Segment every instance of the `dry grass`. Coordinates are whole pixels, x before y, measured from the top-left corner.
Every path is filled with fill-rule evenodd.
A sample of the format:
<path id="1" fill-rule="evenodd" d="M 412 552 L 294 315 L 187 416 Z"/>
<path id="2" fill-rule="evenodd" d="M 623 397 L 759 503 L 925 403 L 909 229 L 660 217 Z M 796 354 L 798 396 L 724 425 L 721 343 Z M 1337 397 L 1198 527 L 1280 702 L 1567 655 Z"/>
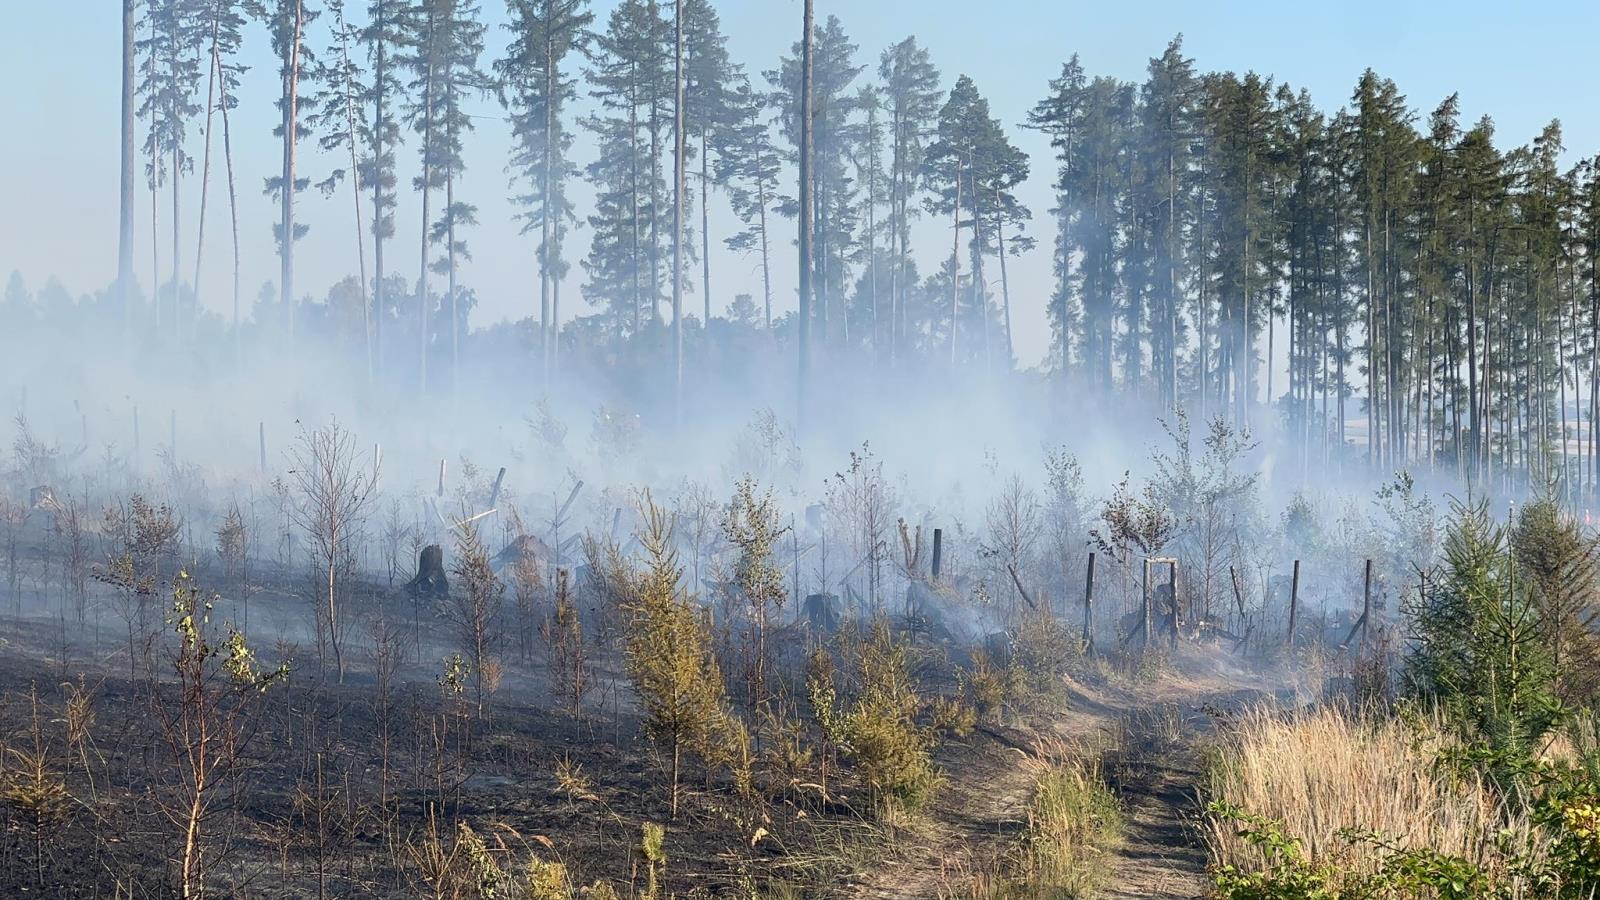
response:
<path id="1" fill-rule="evenodd" d="M 1427 847 L 1469 860 L 1494 877 L 1506 874 L 1508 860 L 1499 839 L 1503 831 L 1519 854 L 1535 856 L 1543 840 L 1522 817 L 1510 814 L 1495 792 L 1476 775 L 1461 773 L 1438 762 L 1454 740 L 1437 719 L 1365 715 L 1337 706 L 1290 714 L 1263 707 L 1244 712 L 1220 745 L 1209 776 L 1208 796 L 1281 823 L 1286 834 L 1300 840 L 1308 860 L 1350 873 L 1372 873 L 1380 854 L 1379 848 L 1340 836 L 1341 829 L 1378 833 L 1402 847 Z M 1235 824 L 1208 817 L 1203 832 L 1213 864 L 1232 864 L 1248 871 L 1261 868 L 1262 855 L 1237 836 Z"/>
<path id="2" fill-rule="evenodd" d="M 1109 877 L 1110 853 L 1121 839 L 1121 820 L 1117 801 L 1105 785 L 1094 755 L 1059 740 L 1041 739 L 1026 764 L 1037 773 L 1024 831 L 1008 852 L 987 871 L 968 872 L 955 879 L 956 889 L 942 892 L 942 896 L 956 900 L 1036 900 L 1093 896 Z"/>

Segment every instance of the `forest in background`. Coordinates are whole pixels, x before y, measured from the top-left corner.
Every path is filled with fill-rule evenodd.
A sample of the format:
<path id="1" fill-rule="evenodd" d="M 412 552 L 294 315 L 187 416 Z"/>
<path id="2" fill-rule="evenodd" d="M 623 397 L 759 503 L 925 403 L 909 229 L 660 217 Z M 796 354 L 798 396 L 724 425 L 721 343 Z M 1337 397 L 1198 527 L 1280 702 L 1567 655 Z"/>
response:
<path id="1" fill-rule="evenodd" d="M 918 389 L 1017 383 L 1011 303 L 1047 307 L 1051 351 L 1021 378 L 1062 394 L 1169 416 L 1173 408 L 1279 436 L 1302 477 L 1320 466 L 1437 472 L 1455 482 L 1513 494 L 1558 478 L 1573 499 L 1593 493 L 1600 352 L 1600 186 L 1591 157 L 1568 162 L 1558 121 L 1521 146 L 1497 140 L 1492 121 L 1462 122 L 1455 95 L 1427 111 L 1374 71 L 1359 73 L 1349 99 L 1331 106 L 1263 74 L 1202 71 L 1174 38 L 1138 84 L 1090 74 L 1070 56 L 1023 122 L 1000 122 L 957 60 L 935 61 L 913 36 L 875 53 L 855 45 L 836 16 L 796 27 L 808 37 L 780 59 L 739 61 L 709 0 L 620 2 L 603 17 L 582 0 L 510 2 L 505 50 L 491 59 L 477 2 L 374 0 L 361 9 L 341 3 L 132 0 L 124 4 L 123 205 L 118 280 L 99 294 L 74 300 L 55 282 L 35 292 L 14 276 L 3 300 L 18 332 L 67 326 L 135 358 L 173 339 L 235 372 L 288 357 L 341 365 L 379 390 L 454 396 L 466 368 L 531 385 L 529 397 L 577 384 L 663 423 L 697 419 L 713 405 L 694 385 L 752 384 L 739 412 L 771 405 L 802 426 L 827 418 L 839 393 L 869 394 L 894 407 Z M 456 184 L 467 165 L 504 168 L 531 242 L 526 319 L 473 323 L 478 286 L 457 277 L 480 222 Z M 294 212 L 308 201 L 348 207 L 349 231 L 314 238 L 350 245 L 350 276 L 312 289 L 295 280 L 294 246 L 308 237 Z M 280 172 L 234 172 L 233 145 L 268 136 L 233 132 L 242 81 L 275 80 Z M 240 255 L 251 230 L 270 229 L 280 278 L 262 286 L 198 283 L 203 253 Z M 750 256 L 762 290 L 729 296 L 711 265 L 713 241 Z M 1050 253 L 1055 285 L 1012 285 L 1006 262 L 1024 253 Z M 467 159 L 463 136 L 477 127 L 507 129 L 510 157 Z M 1028 210 L 1015 191 L 1034 166 L 1054 173 L 1051 209 Z M 263 187 L 278 205 L 273 222 L 239 222 L 237 192 Z M 1021 128 L 1047 133 L 1055 157 L 1030 160 L 1011 140 Z M 247 72 L 240 58 L 248 40 L 270 43 L 277 70 Z M 773 296 L 772 270 L 801 270 L 800 299 Z M 420 234 L 395 233 L 399 204 L 418 207 Z M 505 117 L 481 122 L 467 102 L 501 103 Z M 149 248 L 135 247 L 135 211 L 149 214 Z M 151 292 L 133 274 L 148 250 Z M 714 224 L 711 207 L 724 201 L 736 215 Z"/>

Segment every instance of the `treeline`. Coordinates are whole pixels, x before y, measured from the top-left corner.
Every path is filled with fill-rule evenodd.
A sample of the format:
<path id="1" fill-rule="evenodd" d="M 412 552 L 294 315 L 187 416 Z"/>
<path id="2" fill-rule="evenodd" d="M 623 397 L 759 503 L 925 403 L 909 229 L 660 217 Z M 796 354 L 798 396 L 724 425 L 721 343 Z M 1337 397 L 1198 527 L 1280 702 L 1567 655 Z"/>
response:
<path id="1" fill-rule="evenodd" d="M 1057 289 L 1050 308 L 1058 359 L 1099 386 L 1150 395 L 1249 424 L 1252 406 L 1266 398 L 1313 463 L 1348 441 L 1364 443 L 1367 461 L 1384 469 L 1423 465 L 1454 470 L 1462 479 L 1507 488 L 1564 474 L 1573 490 L 1593 486 L 1597 314 L 1600 310 L 1600 185 L 1592 158 L 1563 171 L 1561 125 L 1553 121 L 1528 146 L 1498 150 L 1489 118 L 1463 125 L 1454 94 L 1420 122 L 1395 83 L 1365 71 L 1346 106 L 1330 114 L 1317 110 L 1308 94 L 1251 73 L 1198 74 L 1175 40 L 1138 85 L 1087 75 L 1073 58 L 1029 121 L 1048 132 L 1058 150 Z M 1276 378 L 1280 347 L 1287 346 L 1287 380 Z"/>
<path id="2" fill-rule="evenodd" d="M 1044 131 L 1055 148 L 1052 340 L 1046 368 L 1096 389 L 1248 425 L 1279 421 L 1296 440 L 1302 469 L 1354 454 L 1381 470 L 1427 465 L 1505 490 L 1564 475 L 1572 492 L 1593 488 L 1600 452 L 1593 427 L 1600 379 L 1600 182 L 1592 159 L 1564 168 L 1559 123 L 1517 149 L 1497 148 L 1492 122 L 1462 123 L 1455 95 L 1422 117 L 1392 82 L 1366 71 L 1342 107 L 1319 111 L 1308 94 L 1254 73 L 1200 73 L 1175 38 L 1137 84 L 1086 73 L 1074 55 L 1023 123 L 1001 123 L 971 78 L 946 79 L 914 37 L 865 55 L 834 16 L 804 29 L 790 53 L 757 71 L 735 61 L 711 0 L 622 0 L 603 21 L 584 0 L 509 0 L 504 54 L 490 59 L 480 7 L 471 0 L 369 0 L 359 22 L 340 0 L 145 0 L 129 27 L 127 143 L 141 115 L 152 230 L 166 209 L 172 240 L 152 243 L 158 299 L 141 317 L 179 330 L 193 313 L 203 231 L 197 236 L 192 281 L 179 242 L 183 176 L 213 166 L 213 122 L 219 119 L 231 212 L 235 195 L 229 112 L 236 108 L 245 27 L 251 16 L 267 23 L 282 88 L 276 125 L 284 164 L 265 186 L 282 203 L 273 230 L 282 266 L 276 299 L 264 293 L 256 315 L 296 333 L 295 198 L 314 186 L 351 204 L 359 273 L 328 294 L 384 378 L 455 374 L 475 295 L 459 276 L 477 209 L 459 190 L 469 102 L 499 101 L 511 130 L 512 197 L 536 246 L 528 277 L 540 283 L 530 351 L 548 376 L 566 352 L 671 364 L 681 396 L 684 323 L 707 329 L 695 352 L 715 353 L 712 318 L 772 333 L 804 357 L 966 371 L 1015 369 L 1008 258 L 1034 249 L 1029 210 L 1016 195 L 1031 165 L 1009 136 L 1018 126 Z M 712 240 L 759 261 L 761 294 L 718 299 Z M 791 265 L 789 219 L 802 231 L 800 313 L 774 316 L 773 269 Z M 910 222 L 924 214 L 949 224 L 950 243 L 913 252 Z M 421 234 L 396 235 L 394 212 L 403 195 L 420 205 Z M 732 234 L 713 233 L 712 193 L 724 193 L 739 223 Z M 563 320 L 561 290 L 575 262 L 583 313 Z M 314 140 L 334 167 L 309 172 L 296 154 Z M 124 215 L 122 286 L 131 284 L 131 217 Z M 579 178 L 593 186 L 594 206 L 579 210 L 569 194 Z"/>

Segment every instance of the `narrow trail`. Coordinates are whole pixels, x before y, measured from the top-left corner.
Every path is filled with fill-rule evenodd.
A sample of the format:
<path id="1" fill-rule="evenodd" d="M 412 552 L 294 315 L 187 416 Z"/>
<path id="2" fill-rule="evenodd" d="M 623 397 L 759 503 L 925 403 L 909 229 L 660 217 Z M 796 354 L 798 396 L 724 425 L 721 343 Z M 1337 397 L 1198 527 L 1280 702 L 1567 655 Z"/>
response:
<path id="1" fill-rule="evenodd" d="M 1124 843 L 1119 847 L 1104 897 L 1110 898 L 1195 898 L 1204 895 L 1206 856 L 1195 835 L 1196 789 L 1202 772 L 1198 755 L 1190 749 L 1180 756 L 1150 761 L 1134 778 L 1119 785 L 1125 812 Z"/>
<path id="2" fill-rule="evenodd" d="M 888 851 L 888 859 L 879 861 L 860 883 L 844 886 L 840 896 L 884 900 L 943 897 L 951 887 L 1001 854 L 1025 825 L 1025 812 L 1034 784 L 1033 774 L 1021 763 L 1036 734 L 1024 729 L 983 726 L 969 741 L 947 744 L 938 761 L 946 780 L 920 822 Z"/>
<path id="3" fill-rule="evenodd" d="M 1265 698 L 1268 692 L 1260 687 L 1206 691 L 1135 710 L 1124 718 L 1123 732 L 1108 758 L 1108 779 L 1123 804 L 1124 840 L 1116 850 L 1112 873 L 1103 896 L 1110 898 L 1195 898 L 1205 894 L 1207 857 L 1196 827 L 1201 813 L 1199 791 L 1206 772 L 1200 745 L 1218 728 L 1217 715 Z"/>
<path id="4" fill-rule="evenodd" d="M 948 743 L 938 761 L 947 780 L 921 822 L 857 880 L 839 886 L 839 896 L 891 900 L 954 897 L 973 874 L 988 872 L 1024 828 L 1037 770 L 1027 764 L 1037 740 L 1068 740 L 1089 749 L 1104 748 L 1107 779 L 1121 800 L 1125 814 L 1123 842 L 1115 850 L 1104 898 L 1196 898 L 1204 895 L 1206 857 L 1196 832 L 1198 791 L 1204 764 L 1199 744 L 1217 727 L 1216 712 L 1236 709 L 1282 690 L 1264 674 L 1240 667 L 1230 658 L 1204 650 L 1185 650 L 1169 670 L 1141 685 L 1122 680 L 1106 685 L 1071 684 L 1067 711 L 1041 729 L 985 727 L 969 741 Z"/>

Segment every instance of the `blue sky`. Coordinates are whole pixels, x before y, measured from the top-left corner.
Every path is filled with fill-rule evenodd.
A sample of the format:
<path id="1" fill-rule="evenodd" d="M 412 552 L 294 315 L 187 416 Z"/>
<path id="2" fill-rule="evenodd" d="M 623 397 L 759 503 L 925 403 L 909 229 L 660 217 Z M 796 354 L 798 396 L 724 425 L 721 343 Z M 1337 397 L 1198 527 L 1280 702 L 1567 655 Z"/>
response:
<path id="1" fill-rule="evenodd" d="M 1464 120 L 1493 115 L 1502 146 L 1526 142 L 1553 117 L 1564 122 L 1568 161 L 1600 151 L 1595 66 L 1600 4 L 1575 0 L 1537 4 L 1375 2 L 1300 4 L 1276 2 L 1134 2 L 1090 4 L 1036 0 L 986 0 L 977 4 L 922 0 L 816 0 L 818 18 L 836 14 L 860 48 L 859 63 L 874 67 L 879 50 L 911 33 L 929 48 L 948 85 L 961 72 L 972 76 L 1003 122 L 1016 127 L 1070 54 L 1079 53 L 1088 72 L 1140 80 L 1146 61 L 1179 32 L 1200 70 L 1254 70 L 1308 90 L 1324 110 L 1343 104 L 1361 71 L 1369 66 L 1393 79 L 1423 116 L 1453 90 L 1461 93 Z M 7 10 L 0 79 L 15 86 L 7 93 L 8 129 L 0 144 L 0 276 L 18 269 L 33 288 L 54 274 L 73 292 L 97 289 L 111 279 L 115 265 L 120 4 L 113 0 L 11 1 Z M 469 236 L 475 258 L 465 277 L 479 292 L 482 318 L 525 316 L 537 289 L 530 281 L 531 246 L 510 220 L 504 167 L 508 138 L 496 107 L 484 100 L 480 130 L 468 146 L 469 173 L 460 193 L 480 206 L 480 227 Z M 252 27 L 243 106 L 235 120 L 247 299 L 277 272 L 269 229 L 272 212 L 260 189 L 279 152 L 270 133 L 275 84 L 261 29 Z M 1034 363 L 1045 349 L 1043 302 L 1049 291 L 1049 148 L 1037 135 L 1017 128 L 1013 139 L 1033 156 L 1034 175 L 1022 196 L 1034 210 L 1039 249 L 1012 267 L 1018 352 L 1025 364 Z M 734 57 L 754 75 L 771 66 L 799 34 L 800 0 L 723 0 L 718 4 Z M 355 269 L 349 196 L 324 199 L 313 191 L 301 200 L 301 219 L 313 226 L 298 255 L 301 290 L 320 295 L 334 279 Z M 228 303 L 224 186 L 215 175 L 202 285 L 209 305 L 220 309 Z M 753 262 L 713 250 L 719 305 L 736 290 L 759 293 Z M 150 283 L 149 195 L 139 193 L 136 271 Z M 499 0 L 484 0 L 491 58 L 505 44 Z M 184 197 L 185 269 L 192 264 L 198 192 Z M 415 246 L 415 204 L 402 197 L 399 246 Z M 942 243 L 932 222 L 921 225 L 924 269 L 931 267 Z M 317 178 L 340 162 L 307 149 L 302 167 Z M 792 266 L 780 266 L 779 307 L 792 306 Z M 727 223 L 724 206 L 713 200 L 713 232 Z M 563 296 L 576 298 L 581 270 L 576 266 Z M 587 245 L 586 232 L 571 241 L 575 259 Z M 615 3 L 595 0 L 599 23 Z M 164 195 L 158 228 L 168 231 Z"/>

